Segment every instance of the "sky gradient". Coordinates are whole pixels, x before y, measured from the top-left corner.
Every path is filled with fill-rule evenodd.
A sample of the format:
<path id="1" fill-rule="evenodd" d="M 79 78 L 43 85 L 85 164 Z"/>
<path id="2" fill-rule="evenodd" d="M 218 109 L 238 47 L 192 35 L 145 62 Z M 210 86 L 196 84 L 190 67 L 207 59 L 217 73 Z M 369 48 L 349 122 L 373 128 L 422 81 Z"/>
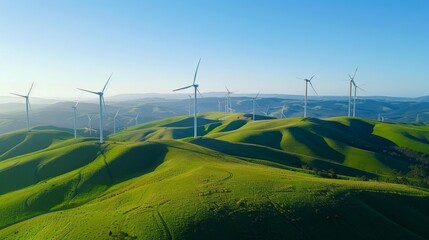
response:
<path id="1" fill-rule="evenodd" d="M 225 91 L 225 86 L 240 93 L 252 93 L 260 91 L 266 93 L 303 94 L 305 84 L 296 77 L 304 78 L 316 74 L 313 83 L 319 95 L 348 95 L 347 73 L 351 74 L 359 64 L 356 82 L 366 90 L 359 95 L 372 96 L 377 95 L 415 97 L 429 94 L 429 1 L 421 0 L 402 1 L 398 0 L 313 1 L 299 0 L 271 1 L 160 1 L 52 1 L 2 1 L 0 9 L 0 96 L 4 96 L 11 92 L 26 93 L 31 83 L 35 82 L 33 96 L 55 98 L 88 96 L 75 89 L 79 87 L 99 92 L 110 74 L 114 72 L 111 83 L 106 90 L 106 96 L 127 93 L 163 93 L 191 84 L 198 58 L 202 58 L 198 78 L 201 92 Z"/>

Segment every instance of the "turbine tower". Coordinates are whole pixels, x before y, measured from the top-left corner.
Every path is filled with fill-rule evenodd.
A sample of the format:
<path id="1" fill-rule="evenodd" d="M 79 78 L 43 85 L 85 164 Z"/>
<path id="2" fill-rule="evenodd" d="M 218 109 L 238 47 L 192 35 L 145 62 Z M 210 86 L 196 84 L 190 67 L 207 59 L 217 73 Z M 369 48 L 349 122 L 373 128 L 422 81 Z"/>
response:
<path id="1" fill-rule="evenodd" d="M 113 121 L 113 125 L 114 135 L 116 132 L 116 121 L 119 111 L 118 109 L 114 117 Z"/>
<path id="2" fill-rule="evenodd" d="M 135 125 L 138 125 L 138 121 L 139 113 L 141 112 L 138 112 L 135 118 Z"/>
<path id="3" fill-rule="evenodd" d="M 358 69 L 358 67 L 356 67 L 355 72 L 354 71 L 353 78 L 349 73 L 348 75 L 350 80 L 349 81 L 349 96 L 348 113 L 348 117 L 352 116 L 351 115 L 352 93 L 352 89 L 354 85 L 356 87 L 356 85 L 354 81 L 354 79 Z M 356 89 L 355 90 L 355 97 L 356 95 Z"/>
<path id="4" fill-rule="evenodd" d="M 307 79 L 297 78 L 303 80 L 304 80 L 306 84 L 305 87 L 305 94 L 304 111 L 304 117 L 308 116 L 307 115 L 307 101 L 308 87 L 308 83 L 310 83 L 310 85 L 314 92 L 317 94 L 316 90 L 314 88 L 311 81 L 314 77 L 316 75 L 314 75 L 309 79 L 305 78 Z"/>
<path id="5" fill-rule="evenodd" d="M 87 115 L 88 119 L 88 123 L 90 136 L 92 136 L 92 119 L 89 114 Z"/>
<path id="6" fill-rule="evenodd" d="M 253 108 L 252 113 L 252 120 L 255 121 L 255 107 L 256 101 L 260 93 L 259 91 L 256 96 L 252 99 L 252 110 Z"/>
<path id="7" fill-rule="evenodd" d="M 79 88 L 78 88 L 79 90 L 87 92 L 98 95 L 99 97 L 99 111 L 100 119 L 99 123 L 100 139 L 99 141 L 101 145 L 103 142 L 103 113 L 102 108 L 103 110 L 103 104 L 105 108 L 104 96 L 104 92 L 110 80 L 113 73 L 109 76 L 109 77 L 101 92 L 96 92 Z"/>
<path id="8" fill-rule="evenodd" d="M 193 83 L 193 84 L 188 86 L 173 90 L 174 91 L 178 91 L 194 87 L 194 138 L 198 137 L 197 136 L 197 92 L 201 94 L 198 89 L 198 87 L 199 85 L 195 83 L 201 59 L 202 58 L 200 58 L 197 65 L 194 76 Z"/>
<path id="9" fill-rule="evenodd" d="M 30 103 L 29 100 L 29 96 L 33 87 L 34 81 L 31 85 L 30 89 L 27 95 L 22 95 L 14 93 L 10 93 L 10 94 L 21 97 L 25 98 L 26 110 L 27 129 L 27 131 L 30 131 L 29 122 L 29 108 L 31 109 Z"/>
<path id="10" fill-rule="evenodd" d="M 353 81 L 354 91 L 354 96 L 353 111 L 353 117 L 357 116 L 356 115 L 356 106 L 357 94 L 356 96 L 357 89 L 359 89 L 363 91 L 365 91 L 365 90 L 361 88 Z"/>
<path id="11" fill-rule="evenodd" d="M 77 138 L 77 123 L 76 125 L 77 119 L 77 106 L 79 102 L 78 100 L 74 106 L 72 106 L 74 114 L 74 123 L 73 121 L 74 129 L 74 138 Z"/>

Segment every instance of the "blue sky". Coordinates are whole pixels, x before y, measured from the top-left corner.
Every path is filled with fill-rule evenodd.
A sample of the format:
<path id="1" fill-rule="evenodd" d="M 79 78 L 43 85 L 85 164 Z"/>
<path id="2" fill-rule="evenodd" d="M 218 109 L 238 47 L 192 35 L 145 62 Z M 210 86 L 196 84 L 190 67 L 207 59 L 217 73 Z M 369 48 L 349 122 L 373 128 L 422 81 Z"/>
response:
<path id="1" fill-rule="evenodd" d="M 397 0 L 322 1 L 294 0 L 272 1 L 99 1 L 1 1 L 0 14 L 0 96 L 13 92 L 25 93 L 34 80 L 34 97 L 78 97 L 83 95 L 75 87 L 100 90 L 110 73 L 114 72 L 111 83 L 106 91 L 106 96 L 126 93 L 169 92 L 173 89 L 190 84 L 197 61 L 202 58 L 198 80 L 202 92 L 223 91 L 225 86 L 240 93 L 264 92 L 269 93 L 303 94 L 304 82 L 295 77 L 308 77 L 317 73 L 313 83 L 320 95 L 348 95 L 347 75 L 360 65 L 355 81 L 367 90 L 360 95 L 415 96 L 429 95 L 429 2 L 424 0 L 401 1 Z"/>

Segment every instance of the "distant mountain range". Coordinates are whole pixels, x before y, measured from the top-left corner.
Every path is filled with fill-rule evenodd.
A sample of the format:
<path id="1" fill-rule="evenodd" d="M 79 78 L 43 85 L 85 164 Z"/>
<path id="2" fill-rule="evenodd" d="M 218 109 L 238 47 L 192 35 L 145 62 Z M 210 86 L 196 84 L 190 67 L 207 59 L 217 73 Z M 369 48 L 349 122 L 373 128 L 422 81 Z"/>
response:
<path id="1" fill-rule="evenodd" d="M 192 114 L 192 102 L 187 94 L 125 94 L 106 98 L 106 124 L 105 128 L 108 132 L 112 131 L 112 119 L 118 109 L 119 115 L 117 125 L 120 129 L 135 124 L 135 116 L 139 113 L 138 123 L 150 121 L 180 115 L 189 115 L 190 106 Z M 381 97 L 359 97 L 357 101 L 356 112 L 357 117 L 372 119 L 378 119 L 379 115 L 386 121 L 397 122 L 415 122 L 417 118 L 421 122 L 429 122 L 429 96 L 416 98 Z M 76 103 L 72 101 L 62 101 L 49 99 L 31 98 L 31 127 L 49 125 L 62 128 L 72 128 L 73 118 L 72 106 Z M 255 115 L 266 115 L 270 117 L 280 118 L 283 109 L 284 117 L 303 116 L 303 97 L 294 95 L 261 94 L 256 102 Z M 323 118 L 341 116 L 347 116 L 348 110 L 348 97 L 336 96 L 313 96 L 309 98 L 308 111 L 308 116 L 312 117 Z M 25 127 L 25 106 L 23 101 L 15 101 L 20 99 L 5 97 L 0 97 L 0 133 L 16 130 Z M 98 129 L 98 104 L 95 98 L 88 101 L 83 99 L 78 106 L 78 128 L 83 130 L 88 128 L 88 114 L 93 117 L 92 128 Z M 198 100 L 198 113 L 225 111 L 225 93 L 214 93 L 203 93 Z M 232 107 L 234 112 L 253 113 L 252 94 L 234 94 L 232 98 Z M 12 98 L 13 102 L 7 102 Z"/>
<path id="2" fill-rule="evenodd" d="M 144 99 L 185 99 L 189 98 L 190 93 L 132 93 L 128 94 L 122 94 L 111 96 L 106 96 L 106 99 L 117 102 Z M 414 97 L 403 97 L 381 96 L 358 96 L 359 99 L 392 101 L 418 101 L 429 102 L 429 94 L 428 96 Z M 44 98 L 32 97 L 30 101 L 34 104 L 50 104 L 58 102 L 70 101 L 75 100 L 70 98 Z M 303 95 L 279 94 L 262 93 L 258 95 L 261 98 L 270 98 L 293 99 L 298 100 L 303 99 Z M 320 100 L 348 100 L 348 96 L 309 96 L 309 99 Z M 0 104 L 7 103 L 18 103 L 22 102 L 22 99 L 12 96 L 0 96 Z M 206 92 L 201 95 L 202 97 L 213 98 L 225 98 L 225 92 Z M 258 93 L 235 93 L 232 97 L 255 97 Z M 96 98 L 85 98 L 84 101 L 96 101 Z"/>

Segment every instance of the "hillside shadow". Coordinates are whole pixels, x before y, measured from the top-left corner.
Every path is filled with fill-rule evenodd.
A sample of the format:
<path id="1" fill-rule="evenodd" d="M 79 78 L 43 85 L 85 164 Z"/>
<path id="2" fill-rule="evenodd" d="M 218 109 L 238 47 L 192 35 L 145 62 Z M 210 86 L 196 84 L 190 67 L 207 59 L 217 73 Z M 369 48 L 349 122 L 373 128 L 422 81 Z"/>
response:
<path id="1" fill-rule="evenodd" d="M 194 118 L 192 117 L 190 117 L 179 121 L 163 125 L 160 127 L 193 127 L 194 125 Z M 212 123 L 221 122 L 218 120 L 214 120 L 198 117 L 197 118 L 197 124 L 200 125 L 204 125 Z"/>
<path id="2" fill-rule="evenodd" d="M 274 117 L 266 116 L 255 114 L 255 121 L 260 120 L 266 120 L 277 119 Z M 253 118 L 253 114 L 247 114 L 249 113 L 243 115 L 243 116 L 248 119 L 252 119 Z"/>
<path id="3" fill-rule="evenodd" d="M 107 159 L 107 163 L 110 174 L 112 178 L 113 183 L 121 182 L 138 176 L 146 174 L 153 171 L 157 167 L 164 162 L 165 157 L 168 151 L 167 146 L 162 144 L 156 143 L 148 143 L 143 145 L 129 148 L 117 157 L 113 159 Z"/>
<path id="4" fill-rule="evenodd" d="M 403 133 L 403 136 L 408 138 L 414 141 L 420 142 L 420 143 L 429 145 L 429 141 L 426 139 L 424 139 L 418 138 L 408 133 Z"/>
<path id="5" fill-rule="evenodd" d="M 262 131 L 256 134 L 252 134 L 247 136 L 242 139 L 242 142 L 260 145 L 278 149 L 281 149 L 281 143 L 283 136 L 284 135 L 280 132 L 282 131 Z"/>
<path id="6" fill-rule="evenodd" d="M 373 134 L 374 129 L 374 125 L 358 119 L 348 119 L 349 126 L 338 122 L 321 120 L 313 118 L 311 122 L 316 123 L 310 128 L 316 132 L 335 141 L 340 142 L 348 146 L 375 153 L 374 158 L 381 163 L 389 168 L 401 171 L 407 171 L 409 162 L 407 160 L 401 153 L 396 150 L 397 144 L 385 138 Z"/>
<path id="7" fill-rule="evenodd" d="M 246 124 L 247 124 L 247 120 L 234 120 L 234 121 L 224 124 L 224 126 L 223 128 L 218 131 L 220 132 L 226 132 L 236 130 L 240 128 Z"/>
<path id="8" fill-rule="evenodd" d="M 291 127 L 287 129 L 294 139 L 299 143 L 306 146 L 309 149 L 310 153 L 303 153 L 303 154 L 316 156 L 317 157 L 323 158 L 338 162 L 342 162 L 345 160 L 345 156 L 328 145 L 324 138 L 319 135 L 312 132 L 299 127 Z M 286 145 L 285 145 L 281 148 L 289 150 L 294 150 Z"/>
<path id="9" fill-rule="evenodd" d="M 40 133 L 31 133 L 27 135 L 19 142 L 14 142 L 14 146 L 12 143 L 6 144 L 8 143 L 4 143 L 10 147 L 10 149 L 9 150 L 5 152 L 0 156 L 0 160 L 3 160 L 34 152 L 47 148 L 52 144 L 54 140 L 54 136 L 44 134 Z M 14 139 L 17 140 L 19 139 Z"/>
<path id="10" fill-rule="evenodd" d="M 213 150 L 224 154 L 233 156 L 240 157 L 265 160 L 277 163 L 288 166 L 295 167 L 301 167 L 301 162 L 300 158 L 296 156 L 282 151 L 270 149 L 269 148 L 255 145 L 250 145 L 239 143 L 235 143 L 223 141 L 215 139 L 207 138 L 199 138 L 191 141 L 191 143 Z"/>

